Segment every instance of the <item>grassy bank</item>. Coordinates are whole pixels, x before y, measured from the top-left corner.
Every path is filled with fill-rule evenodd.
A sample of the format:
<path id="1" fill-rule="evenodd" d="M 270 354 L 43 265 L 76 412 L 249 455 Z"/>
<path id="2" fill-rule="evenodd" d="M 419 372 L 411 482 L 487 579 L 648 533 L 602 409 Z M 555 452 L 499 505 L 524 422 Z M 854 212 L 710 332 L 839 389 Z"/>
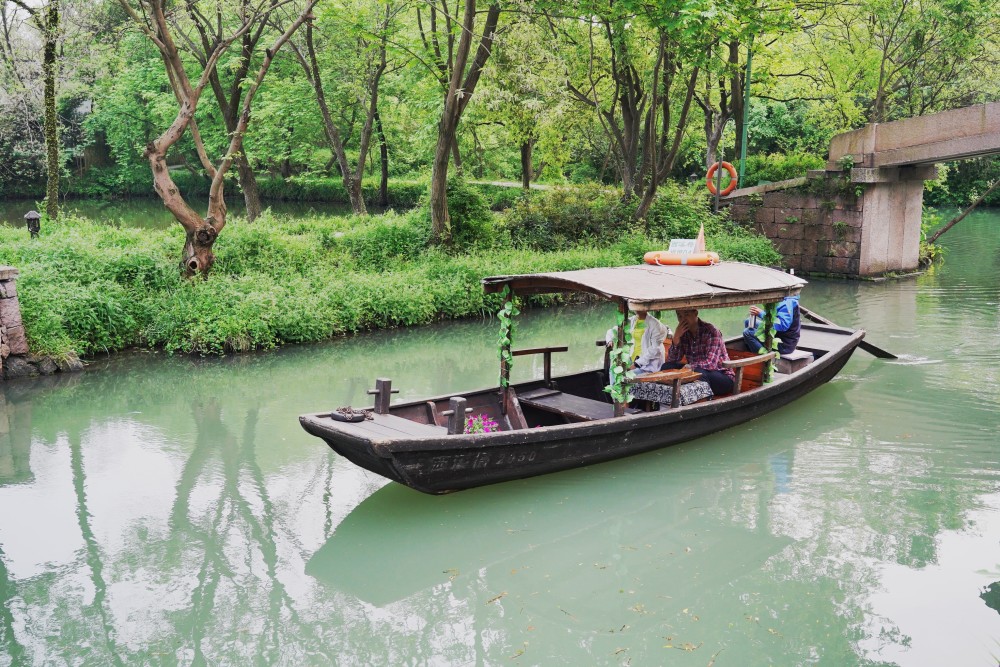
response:
<path id="1" fill-rule="evenodd" d="M 35 353 L 91 355 L 139 346 L 186 353 L 217 354 L 319 340 L 361 330 L 412 325 L 495 312 L 499 301 L 483 294 L 479 282 L 483 276 L 638 263 L 646 250 L 663 248 L 670 237 L 691 236 L 705 220 L 709 246 L 725 258 L 769 264 L 781 260 L 768 241 L 711 216 L 703 198 L 675 189 L 664 194 L 646 226 L 629 222 L 629 212 L 612 192 L 549 192 L 501 215 L 491 213 L 482 197 L 465 188 L 454 199 L 455 233 L 462 246 L 450 252 L 428 246 L 429 226 L 425 209 L 368 217 L 322 217 L 291 221 L 267 215 L 252 224 L 236 218 L 225 228 L 215 246 L 217 262 L 208 280 L 180 279 L 177 265 L 184 236 L 179 226 L 163 231 L 122 228 L 74 217 L 43 228 L 42 237 L 30 241 L 22 230 L 0 227 L 0 263 L 19 267 L 18 291 L 31 348 Z"/>

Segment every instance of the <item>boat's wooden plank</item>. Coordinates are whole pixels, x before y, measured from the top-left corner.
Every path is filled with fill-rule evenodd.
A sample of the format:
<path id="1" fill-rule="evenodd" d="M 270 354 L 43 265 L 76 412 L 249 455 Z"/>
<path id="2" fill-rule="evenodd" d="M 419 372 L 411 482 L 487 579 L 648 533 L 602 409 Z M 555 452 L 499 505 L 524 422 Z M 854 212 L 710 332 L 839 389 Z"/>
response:
<path id="1" fill-rule="evenodd" d="M 806 329 L 803 327 L 798 345 L 798 347 L 810 350 L 832 351 L 843 346 L 845 342 L 853 333 L 849 331 L 832 329 L 824 330 Z"/>
<path id="2" fill-rule="evenodd" d="M 519 394 L 519 399 L 537 399 L 562 393 L 559 389 L 550 389 L 545 387 L 541 387 Z"/>
<path id="3" fill-rule="evenodd" d="M 510 387 L 507 396 L 506 415 L 509 427 L 513 430 L 520 430 L 528 428 L 526 420 L 523 414 L 517 394 L 514 388 Z"/>
<path id="4" fill-rule="evenodd" d="M 422 437 L 430 436 L 437 437 L 447 433 L 447 428 L 419 423 L 390 414 L 375 414 L 374 419 L 357 422 L 342 422 L 330 420 L 331 426 L 341 431 L 368 438 L 379 438 Z"/>
<path id="5" fill-rule="evenodd" d="M 560 392 L 539 397 L 527 398 L 522 394 L 519 403 L 565 416 L 573 420 L 590 421 L 614 417 L 614 405 L 607 403 Z M 628 413 L 635 414 L 637 410 L 627 410 Z"/>

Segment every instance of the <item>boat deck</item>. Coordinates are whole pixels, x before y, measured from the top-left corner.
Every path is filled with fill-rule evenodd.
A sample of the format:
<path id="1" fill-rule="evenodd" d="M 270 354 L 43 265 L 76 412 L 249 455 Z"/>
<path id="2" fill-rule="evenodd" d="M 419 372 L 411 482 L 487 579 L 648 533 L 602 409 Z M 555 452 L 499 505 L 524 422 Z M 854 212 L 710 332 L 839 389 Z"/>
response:
<path id="1" fill-rule="evenodd" d="M 333 420 L 326 414 L 317 417 L 326 421 L 329 427 L 334 428 L 342 432 L 356 437 L 374 440 L 419 437 L 439 437 L 448 433 L 446 427 L 423 424 L 390 414 L 373 414 L 373 419 L 356 422 L 345 422 Z"/>

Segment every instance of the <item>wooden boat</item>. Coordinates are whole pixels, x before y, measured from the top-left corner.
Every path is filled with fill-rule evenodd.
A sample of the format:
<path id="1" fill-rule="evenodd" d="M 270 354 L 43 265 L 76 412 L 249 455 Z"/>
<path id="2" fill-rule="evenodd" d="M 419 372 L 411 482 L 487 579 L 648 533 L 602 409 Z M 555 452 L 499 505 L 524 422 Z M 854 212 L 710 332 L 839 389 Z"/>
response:
<path id="1" fill-rule="evenodd" d="M 726 341 L 739 380 L 734 394 L 680 405 L 680 384 L 690 377 L 683 371 L 665 376 L 672 389 L 672 404 L 612 402 L 608 393 L 609 373 L 605 368 L 552 378 L 551 354 L 567 349 L 558 347 L 527 350 L 501 349 L 501 382 L 499 387 L 390 405 L 391 381 L 379 378 L 374 391 L 375 404 L 365 420 L 354 422 L 329 412 L 299 416 L 304 430 L 325 440 L 333 450 L 359 466 L 422 492 L 438 494 L 569 469 L 658 449 L 738 425 L 782 407 L 834 378 L 863 340 L 865 333 L 829 324 L 802 324 L 796 358 L 779 360 L 770 378 L 766 377 L 776 354 L 753 355 L 745 351 L 741 338 Z M 707 267 L 645 265 L 487 278 L 482 281 L 487 293 L 504 293 L 506 313 L 517 313 L 508 305 L 518 295 L 560 292 L 584 292 L 611 300 L 619 305 L 619 322 L 630 312 L 772 304 L 800 291 L 806 281 L 783 272 L 743 263 L 723 263 Z M 544 378 L 509 385 L 510 363 L 525 354 L 544 354 Z M 485 415 L 499 424 L 499 431 L 464 434 L 465 414 Z M 619 349 L 625 342 L 625 327 L 617 326 Z"/>

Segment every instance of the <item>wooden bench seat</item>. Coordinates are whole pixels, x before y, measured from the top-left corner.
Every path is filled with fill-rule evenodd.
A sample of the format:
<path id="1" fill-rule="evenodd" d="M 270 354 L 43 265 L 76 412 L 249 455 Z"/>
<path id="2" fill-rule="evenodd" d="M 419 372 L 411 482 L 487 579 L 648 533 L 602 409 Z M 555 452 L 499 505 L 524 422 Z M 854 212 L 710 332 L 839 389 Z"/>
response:
<path id="1" fill-rule="evenodd" d="M 789 353 L 781 355 L 776 361 L 775 366 L 777 372 L 785 374 L 790 374 L 803 368 L 814 360 L 814 354 L 805 350 L 797 349 Z"/>
<path id="2" fill-rule="evenodd" d="M 746 351 L 729 348 L 727 351 L 730 361 L 723 364 L 732 369 L 736 372 L 734 394 L 738 394 L 748 390 L 762 386 L 764 362 L 772 358 L 775 353 L 767 353 L 763 355 Z"/>
<path id="3" fill-rule="evenodd" d="M 612 404 L 544 388 L 539 388 L 518 395 L 518 400 L 521 406 L 526 406 L 560 415 L 570 421 L 591 421 L 610 418 L 614 416 L 614 405 Z M 631 409 L 626 409 L 626 414 L 635 414 L 639 410 Z"/>

